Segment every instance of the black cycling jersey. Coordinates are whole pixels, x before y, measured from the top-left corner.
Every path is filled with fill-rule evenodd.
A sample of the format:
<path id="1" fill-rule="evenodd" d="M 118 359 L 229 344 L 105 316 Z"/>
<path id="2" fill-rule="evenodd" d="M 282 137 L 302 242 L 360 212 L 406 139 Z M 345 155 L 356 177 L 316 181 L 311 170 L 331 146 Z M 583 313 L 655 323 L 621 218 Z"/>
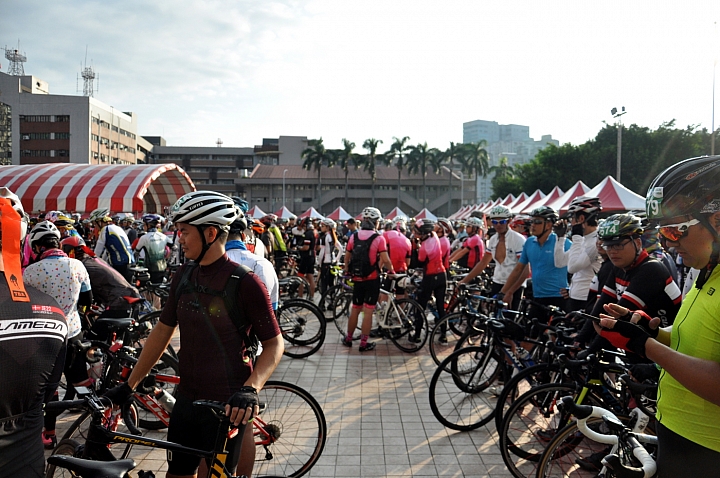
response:
<path id="1" fill-rule="evenodd" d="M 63 370 L 66 341 L 68 329 L 63 312 L 53 298 L 30 286 L 25 286 L 31 302 L 13 302 L 10 297 L 9 289 L 4 275 L 0 274 L 0 477 L 27 477 L 42 476 L 44 465 L 44 452 L 41 436 L 43 421 L 42 404 L 54 395 Z"/>
<path id="2" fill-rule="evenodd" d="M 102 260 L 85 255 L 82 260 L 90 278 L 93 295 L 96 301 L 103 305 L 112 309 L 116 309 L 125 310 L 129 309 L 128 302 L 122 297 L 127 296 L 140 298 L 142 297 L 136 288 L 129 284 L 122 275 Z"/>

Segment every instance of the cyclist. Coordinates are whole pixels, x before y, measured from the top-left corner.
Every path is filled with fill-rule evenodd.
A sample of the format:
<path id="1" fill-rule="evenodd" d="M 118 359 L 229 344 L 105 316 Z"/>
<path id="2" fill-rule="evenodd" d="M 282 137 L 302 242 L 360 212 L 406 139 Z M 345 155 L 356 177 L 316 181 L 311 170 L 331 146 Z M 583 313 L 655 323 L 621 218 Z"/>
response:
<path id="1" fill-rule="evenodd" d="M 423 267 L 423 276 L 417 300 L 418 303 L 424 310 L 431 296 L 435 297 L 436 309 L 438 313 L 438 322 L 445 316 L 445 295 L 447 282 L 445 265 L 446 261 L 441 243 L 434 231 L 437 222 L 430 219 L 417 219 L 413 227 L 413 232 L 418 241 L 418 259 Z M 414 340 L 419 341 L 420 328 L 417 328 Z M 447 340 L 443 332 L 440 337 L 440 341 Z"/>
<path id="2" fill-rule="evenodd" d="M 82 324 L 78 306 L 90 306 L 92 302 L 91 284 L 87 271 L 80 261 L 68 257 L 60 248 L 61 234 L 52 222 L 44 221 L 37 224 L 30 232 L 29 239 L 32 248 L 37 257 L 37 261 L 27 267 L 22 274 L 25 283 L 53 297 L 59 304 L 67 320 L 68 330 L 67 337 L 70 344 L 75 344 L 82 341 Z M 82 355 L 73 358 L 74 347 L 68 347 L 64 371 L 68 383 L 85 386 L 91 384 Z M 44 445 L 49 449 L 54 448 L 57 442 L 55 434 L 56 416 L 49 414 L 45 418 L 45 431 L 43 435 Z"/>
<path id="3" fill-rule="evenodd" d="M 276 263 L 281 261 L 286 256 L 287 248 L 283 239 L 281 230 L 278 226 L 279 219 L 277 215 L 273 214 L 268 214 L 261 219 L 261 222 L 265 225 L 267 229 L 262 238 L 261 238 L 266 245 L 271 244 L 273 253 L 271 258 L 271 262 Z"/>
<path id="4" fill-rule="evenodd" d="M 135 247 L 135 251 L 140 251 L 143 255 L 143 265 L 148 268 L 151 283 L 161 283 L 164 281 L 167 268 L 166 253 L 166 247 L 173 245 L 172 238 L 161 232 L 159 228 L 162 217 L 156 214 L 145 214 L 142 219 L 146 233 L 139 238 Z"/>
<path id="5" fill-rule="evenodd" d="M 315 290 L 315 281 L 314 277 L 316 258 L 316 250 L 317 239 L 314 232 L 314 227 L 309 216 L 299 220 L 297 228 L 302 234 L 301 242 L 298 243 L 298 249 L 300 256 L 300 260 L 297 275 L 306 279 L 310 287 L 310 294 L 311 300 L 314 296 Z M 303 287 L 301 283 L 298 293 L 302 296 L 304 292 Z"/>
<path id="6" fill-rule="evenodd" d="M 369 245 L 367 249 L 369 263 L 372 267 L 372 271 L 365 275 L 353 275 L 352 279 L 354 283 L 351 313 L 348 320 L 348 328 L 347 335 L 340 342 L 347 347 L 352 347 L 353 334 L 356 328 L 360 312 L 363 311 L 363 320 L 362 324 L 359 351 L 363 352 L 375 349 L 375 343 L 368 340 L 372 325 L 372 316 L 379 298 L 380 288 L 379 270 L 383 267 L 389 269 L 391 274 L 396 272 L 392 269 L 392 263 L 387 253 L 386 241 L 383 236 L 376 231 L 382 216 L 379 210 L 373 207 L 366 207 L 362 213 L 361 229 L 350 236 L 345 254 L 344 267 L 346 275 L 350 275 L 350 268 L 353 257 L 353 249 L 358 241 L 369 241 L 371 237 L 376 236 Z"/>
<path id="7" fill-rule="evenodd" d="M 273 266 L 268 260 L 250 252 L 245 245 L 244 241 L 247 228 L 247 221 L 241 210 L 239 210 L 237 219 L 230 225 L 227 242 L 225 248 L 228 258 L 235 263 L 249 267 L 260 279 L 266 287 L 272 304 L 273 310 L 276 310 L 279 302 L 279 285 L 277 275 Z"/>
<path id="8" fill-rule="evenodd" d="M 466 229 L 468 236 L 463 243 L 462 247 L 453 252 L 449 259 L 451 263 L 457 261 L 459 265 L 472 269 L 481 259 L 484 255 L 484 245 L 482 237 L 482 232 L 484 224 L 481 218 L 471 217 L 466 222 Z"/>
<path id="9" fill-rule="evenodd" d="M 571 244 L 569 240 L 557 236 L 552 230 L 555 223 L 558 219 L 558 214 L 553 208 L 546 206 L 541 206 L 531 211 L 532 223 L 530 229 L 531 236 L 524 244 L 520 258 L 497 297 L 501 299 L 515 291 L 524 281 L 531 266 L 532 275 L 533 300 L 541 305 L 565 308 L 565 300 L 562 293 L 568 288 L 567 275 L 567 267 L 562 262 L 563 252 L 568 250 Z M 538 307 L 534 307 L 530 317 L 536 317 L 542 320 L 547 319 L 547 312 Z"/>
<path id="10" fill-rule="evenodd" d="M 179 233 L 181 246 L 193 264 L 185 264 L 174 277 L 169 298 L 158 323 L 153 329 L 127 382 L 109 391 L 107 395 L 116 404 L 125 402 L 163 353 L 178 325 L 181 329 L 180 338 L 182 354 L 180 372 L 182 376 L 168 430 L 168 440 L 199 449 L 212 449 L 217 435 L 217 422 L 211 412 L 198 411 L 191 403 L 198 399 L 227 401 L 226 411 L 232 423 L 245 425 L 259 412 L 257 391 L 261 389 L 278 364 L 283 352 L 283 343 L 266 288 L 254 273 L 245 274 L 239 284 L 236 301 L 242 316 L 250 322 L 250 327 L 240 329 L 216 293 L 223 290 L 237 266 L 224 252 L 228 228 L 238 217 L 238 209 L 229 197 L 213 191 L 196 191 L 184 195 L 172 206 L 170 213 Z M 226 464 L 232 473 L 240 459 L 238 474 L 250 476 L 255 454 L 252 427 L 246 427 L 241 451 L 236 437 L 227 445 L 230 452 Z M 168 477 L 194 476 L 201 461 L 199 457 L 177 452 L 168 453 Z M 252 333 L 258 337 L 263 348 L 254 365 L 245 352 L 249 344 L 244 341 Z M 184 284 L 179 284 L 188 266 L 193 270 Z"/>
<path id="11" fill-rule="evenodd" d="M 407 273 L 410 262 L 412 247 L 410 240 L 406 236 L 406 224 L 404 219 L 400 218 L 396 218 L 394 222 L 394 229 L 383 233 L 386 243 L 387 251 L 394 270 L 397 274 Z M 406 289 L 396 286 L 395 293 L 396 298 L 401 298 L 406 296 Z"/>
<path id="12" fill-rule="evenodd" d="M 491 209 L 488 216 L 496 233 L 488 241 L 487 250 L 482 259 L 460 283 L 468 284 L 485 269 L 492 259 L 495 264 L 490 292 L 491 297 L 499 293 L 517 264 L 525 242 L 525 237 L 509 228 L 509 224 L 513 216 L 512 212 L 508 207 L 500 205 Z M 512 309 L 517 310 L 525 287 L 521 286 L 513 293 L 513 297 L 510 302 Z"/>
<path id="13" fill-rule="evenodd" d="M 435 225 L 434 231 L 440 241 L 443 259 L 443 264 L 446 270 L 446 272 L 450 270 L 450 263 L 449 259 L 451 251 L 451 237 L 455 233 L 449 220 L 445 218 L 438 218 L 437 222 Z"/>
<path id="14" fill-rule="evenodd" d="M 64 316 L 56 301 L 50 296 L 23 282 L 21 271 L 20 246 L 26 234 L 28 221 L 18 197 L 7 188 L 0 187 L 0 302 L 3 313 L 0 317 L 0 448 L 0 477 L 36 478 L 44 476 L 44 453 L 41 438 L 43 423 L 43 403 L 49 401 L 56 389 L 60 379 L 66 354 L 65 349 L 67 326 Z M 21 328 L 23 333 L 11 333 Z"/>
<path id="15" fill-rule="evenodd" d="M 638 322 L 641 326 L 606 318 L 602 320 L 600 333 L 615 345 L 653 360 L 661 369 L 657 407 L 659 449 L 657 459 L 659 477 L 689 476 L 720 477 L 717 465 L 720 461 L 720 343 L 720 311 L 715 293 L 720 287 L 720 268 L 716 267 L 720 253 L 720 155 L 685 160 L 671 166 L 657 176 L 649 187 L 646 200 L 648 220 L 659 224 L 659 230 L 670 246 L 675 248 L 683 259 L 684 264 L 700 271 L 693 288 L 685 298 L 672 327 L 656 328 L 661 320 L 654 318 L 649 323 L 638 314 L 633 314 L 632 322 Z M 608 304 L 604 310 L 614 317 L 623 316 L 629 310 Z"/>
<path id="16" fill-rule="evenodd" d="M 585 310 L 591 282 L 600 268 L 601 262 L 600 256 L 597 252 L 596 242 L 597 236 L 597 215 L 602 210 L 600 198 L 594 197 L 585 197 L 581 196 L 573 200 L 569 205 L 567 214 L 570 220 L 572 245 L 569 250 L 561 256 L 565 258 L 568 271 L 572 276 L 569 290 L 568 311 L 576 311 Z M 566 236 L 567 228 L 560 225 L 555 229 L 559 237 Z"/>
<path id="17" fill-rule="evenodd" d="M 109 258 L 109 263 L 128 281 L 132 281 L 132 272 L 128 269 L 135 261 L 130 242 L 126 234 L 122 228 L 112 223 L 112 219 L 109 216 L 109 210 L 106 208 L 99 208 L 92 211 L 89 218 L 94 225 L 97 232 L 97 240 L 94 251 L 97 257 L 104 258 L 105 253 Z"/>
<path id="18" fill-rule="evenodd" d="M 331 273 L 331 266 L 338 263 L 339 258 L 343 253 L 343 249 L 338 240 L 336 233 L 336 223 L 331 219 L 325 218 L 320 221 L 321 233 L 319 238 L 320 246 L 320 250 L 317 259 L 320 264 L 321 293 L 324 297 L 328 288 L 334 285 L 334 277 Z M 326 306 L 322 302 L 321 307 Z"/>

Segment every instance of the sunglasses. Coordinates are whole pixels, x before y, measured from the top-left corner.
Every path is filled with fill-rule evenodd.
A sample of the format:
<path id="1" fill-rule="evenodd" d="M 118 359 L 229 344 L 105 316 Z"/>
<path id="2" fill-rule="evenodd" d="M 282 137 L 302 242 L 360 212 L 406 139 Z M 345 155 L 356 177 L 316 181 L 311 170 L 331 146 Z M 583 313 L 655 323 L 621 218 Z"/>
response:
<path id="1" fill-rule="evenodd" d="M 625 246 L 631 242 L 633 240 L 629 240 L 624 242 L 616 244 L 608 245 L 603 244 L 602 247 L 607 251 L 619 251 L 623 250 Z"/>
<path id="2" fill-rule="evenodd" d="M 544 219 L 534 219 L 533 218 L 532 223 L 537 225 L 542 224 L 546 222 Z"/>
<path id="3" fill-rule="evenodd" d="M 671 241 L 676 242 L 686 235 L 688 230 L 692 226 L 700 223 L 699 219 L 691 219 L 691 220 L 681 223 L 667 225 L 659 227 L 659 232 L 662 236 Z"/>
<path id="4" fill-rule="evenodd" d="M 508 221 L 507 219 L 504 219 L 500 220 L 491 220 L 491 223 L 494 225 L 499 225 L 497 224 L 503 225 L 508 223 Z"/>

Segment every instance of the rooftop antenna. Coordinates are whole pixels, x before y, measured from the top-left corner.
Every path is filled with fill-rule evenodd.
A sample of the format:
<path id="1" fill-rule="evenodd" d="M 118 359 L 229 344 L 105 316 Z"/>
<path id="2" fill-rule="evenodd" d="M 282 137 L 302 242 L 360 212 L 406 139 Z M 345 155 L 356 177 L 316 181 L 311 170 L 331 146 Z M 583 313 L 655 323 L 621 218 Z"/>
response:
<path id="1" fill-rule="evenodd" d="M 23 63 L 27 62 L 27 57 L 19 52 L 19 39 L 18 42 L 18 49 L 9 49 L 6 47 L 4 48 L 5 52 L 5 57 L 9 62 L 8 74 L 14 76 L 24 76 L 24 68 Z"/>
<path id="2" fill-rule="evenodd" d="M 98 86 L 97 90 L 99 90 L 99 74 L 94 71 L 92 65 L 87 66 L 87 45 L 86 48 L 86 52 L 84 64 L 81 67 L 81 75 L 83 79 L 83 96 L 89 97 L 93 97 L 96 90 L 93 84 L 96 78 L 98 82 Z"/>
<path id="3" fill-rule="evenodd" d="M 223 143 L 223 142 L 219 137 L 216 142 L 217 147 L 222 147 Z"/>

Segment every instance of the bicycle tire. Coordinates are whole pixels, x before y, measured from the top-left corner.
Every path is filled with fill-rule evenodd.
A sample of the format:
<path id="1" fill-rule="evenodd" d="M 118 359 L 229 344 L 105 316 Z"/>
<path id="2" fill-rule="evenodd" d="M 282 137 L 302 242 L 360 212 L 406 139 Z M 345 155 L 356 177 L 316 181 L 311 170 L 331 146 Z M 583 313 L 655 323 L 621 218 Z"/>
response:
<path id="1" fill-rule="evenodd" d="M 73 439 L 62 439 L 57 445 L 53 451 L 52 455 L 64 455 L 76 457 L 80 457 L 83 445 L 82 445 L 77 441 Z M 52 465 L 48 463 L 44 474 L 46 478 L 70 478 L 75 476 L 70 470 Z"/>
<path id="2" fill-rule="evenodd" d="M 457 342 L 461 337 L 467 326 L 470 317 L 465 312 L 456 312 L 447 315 L 437 323 L 432 329 L 428 339 L 428 344 L 433 361 L 438 365 L 447 357 L 454 352 Z M 440 343 L 441 336 L 448 341 Z"/>
<path id="3" fill-rule="evenodd" d="M 326 334 L 326 319 L 314 303 L 303 300 L 294 299 L 283 302 L 276 312 L 277 319 L 285 345 L 283 354 L 292 358 L 305 358 L 317 352 L 324 343 Z"/>
<path id="4" fill-rule="evenodd" d="M 567 425 L 571 415 L 561 412 L 557 406 L 561 397 L 571 395 L 575 396 L 576 386 L 573 382 L 563 384 L 548 384 L 535 387 L 521 396 L 511 405 L 506 414 L 499 431 L 499 444 L 502 458 L 509 472 L 515 477 L 530 477 L 535 475 L 537 465 L 547 444 L 560 429 Z M 584 403 L 591 402 L 588 395 Z"/>
<path id="5" fill-rule="evenodd" d="M 282 279 L 281 280 L 285 283 L 280 285 L 281 293 L 281 297 L 291 299 L 296 299 L 298 298 L 310 300 L 310 284 L 305 278 L 298 276 L 289 276 Z M 299 295 L 299 290 L 302 285 L 303 289 L 303 294 Z"/>
<path id="6" fill-rule="evenodd" d="M 429 400 L 432 413 L 439 422 L 448 428 L 461 431 L 468 431 L 481 427 L 492 419 L 495 409 L 495 399 L 494 394 L 489 385 L 482 387 L 467 384 L 458 388 L 458 382 L 477 378 L 489 384 L 494 383 L 503 367 L 497 367 L 493 373 L 495 378 L 484 375 L 484 371 L 479 369 L 483 364 L 477 361 L 477 357 L 486 358 L 487 349 L 483 347 L 468 347 L 455 352 L 445 359 L 435 371 L 431 379 L 429 389 Z M 478 367 L 479 375 L 472 372 L 473 367 Z"/>
<path id="7" fill-rule="evenodd" d="M 421 349 L 425 345 L 429 333 L 427 317 L 424 310 L 415 300 L 408 298 L 394 300 L 386 306 L 385 317 L 385 324 L 400 323 L 400 328 L 388 328 L 387 332 L 390 339 L 396 347 L 405 352 L 411 353 L 416 352 Z"/>
<path id="8" fill-rule="evenodd" d="M 322 294 L 320 299 L 319 306 L 321 311 L 326 318 L 326 321 L 331 321 L 335 319 L 333 312 L 332 305 L 336 297 L 342 293 L 346 290 L 344 284 L 335 284 L 327 289 L 324 294 Z"/>
<path id="9" fill-rule="evenodd" d="M 578 430 L 577 423 L 573 422 L 559 431 L 546 447 L 537 464 L 537 471 L 531 476 L 544 478 L 574 476 L 581 474 L 594 477 L 596 473 L 588 472 L 581 469 L 575 460 L 586 459 L 592 454 L 605 450 L 608 445 L 596 442 L 586 437 Z M 588 425 L 602 423 L 602 418 L 591 418 L 587 420 Z"/>
<path id="10" fill-rule="evenodd" d="M 348 330 L 347 331 L 349 317 L 352 305 L 352 292 L 346 292 L 337 296 L 333 302 L 332 307 L 332 311 L 334 318 L 334 322 L 335 326 L 342 337 L 346 337 Z M 359 340 L 361 331 L 360 326 L 361 322 L 359 319 L 353 336 L 353 340 Z"/>
<path id="11" fill-rule="evenodd" d="M 311 469 L 321 456 L 327 437 L 327 425 L 325 416 L 319 404 L 311 394 L 297 385 L 279 381 L 268 381 L 259 393 L 259 401 L 266 406 L 260 415 L 261 419 L 275 430 L 281 433 L 274 442 L 268 445 L 267 449 L 256 441 L 256 455 L 253 476 L 268 475 L 291 477 L 299 477 L 304 475 Z M 272 456 L 268 457 L 266 452 L 270 452 Z"/>

